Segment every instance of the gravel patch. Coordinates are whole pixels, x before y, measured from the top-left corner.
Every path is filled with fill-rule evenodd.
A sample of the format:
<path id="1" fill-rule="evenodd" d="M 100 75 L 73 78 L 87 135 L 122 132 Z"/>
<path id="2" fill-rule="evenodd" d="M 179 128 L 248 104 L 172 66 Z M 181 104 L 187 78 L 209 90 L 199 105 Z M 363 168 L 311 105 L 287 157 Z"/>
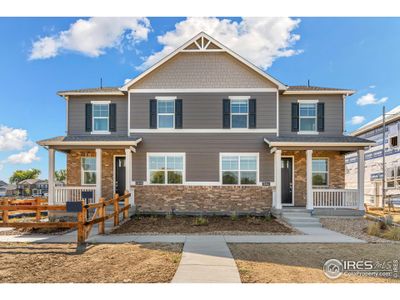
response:
<path id="1" fill-rule="evenodd" d="M 364 240 L 370 243 L 385 243 L 400 244 L 400 241 L 395 241 L 384 239 L 379 237 L 373 236 L 368 235 L 366 231 L 369 221 L 362 217 L 320 217 L 320 221 L 323 227 L 352 237 Z"/>

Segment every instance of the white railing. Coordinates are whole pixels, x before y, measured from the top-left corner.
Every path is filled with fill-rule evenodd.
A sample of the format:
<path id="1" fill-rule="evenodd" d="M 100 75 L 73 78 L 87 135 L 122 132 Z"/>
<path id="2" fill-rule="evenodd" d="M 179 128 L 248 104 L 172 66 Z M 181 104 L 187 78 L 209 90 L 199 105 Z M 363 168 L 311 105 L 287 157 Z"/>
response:
<path id="1" fill-rule="evenodd" d="M 358 189 L 313 189 L 313 201 L 314 207 L 319 208 L 349 208 L 358 209 Z"/>
<path id="2" fill-rule="evenodd" d="M 58 186 L 54 187 L 54 204 L 62 204 L 67 202 L 68 201 L 81 201 L 82 199 L 82 192 L 87 191 L 93 192 L 93 199 L 90 200 L 89 203 L 94 203 L 96 198 L 95 192 L 96 188 L 97 187 L 87 186 Z"/>

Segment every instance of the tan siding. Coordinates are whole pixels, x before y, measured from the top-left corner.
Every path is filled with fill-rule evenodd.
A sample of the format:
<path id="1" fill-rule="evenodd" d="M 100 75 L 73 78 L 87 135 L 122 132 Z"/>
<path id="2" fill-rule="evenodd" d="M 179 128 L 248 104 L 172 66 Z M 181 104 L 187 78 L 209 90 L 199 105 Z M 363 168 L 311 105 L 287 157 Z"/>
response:
<path id="1" fill-rule="evenodd" d="M 180 134 L 166 134 L 149 133 L 147 134 L 142 134 L 143 139 L 143 143 L 139 144 L 137 151 L 133 156 L 133 180 L 146 181 L 146 152 L 186 152 L 186 181 L 219 181 L 219 152 L 255 152 L 259 153 L 260 159 L 260 181 L 273 181 L 273 155 L 270 154 L 263 140 L 266 135 L 257 133 L 205 134 L 188 134 L 184 133 Z"/>
<path id="2" fill-rule="evenodd" d="M 318 134 L 321 136 L 338 136 L 342 135 L 343 129 L 343 101 L 341 95 L 288 95 L 284 96 L 280 95 L 280 100 L 279 114 L 280 126 L 279 131 L 281 135 L 297 135 L 297 133 L 291 131 L 291 102 L 297 102 L 298 99 L 305 100 L 319 100 L 319 102 L 325 103 L 325 131 Z"/>
<path id="3" fill-rule="evenodd" d="M 248 93 L 242 94 L 233 93 L 229 94 L 217 93 L 208 94 L 204 93 L 190 94 L 173 94 L 183 101 L 183 129 L 222 129 L 222 100 L 234 95 L 250 96 L 257 100 L 257 129 L 276 129 L 276 93 L 270 92 L 268 93 Z M 138 129 L 149 129 L 149 100 L 153 99 L 157 96 L 165 96 L 166 94 L 159 95 L 155 94 L 130 94 L 131 108 L 131 128 Z"/>
<path id="4" fill-rule="evenodd" d="M 133 85 L 130 89 L 183 88 L 276 88 L 276 85 L 263 77 L 247 66 L 226 53 L 206 53 L 180 53 L 146 76 Z"/>

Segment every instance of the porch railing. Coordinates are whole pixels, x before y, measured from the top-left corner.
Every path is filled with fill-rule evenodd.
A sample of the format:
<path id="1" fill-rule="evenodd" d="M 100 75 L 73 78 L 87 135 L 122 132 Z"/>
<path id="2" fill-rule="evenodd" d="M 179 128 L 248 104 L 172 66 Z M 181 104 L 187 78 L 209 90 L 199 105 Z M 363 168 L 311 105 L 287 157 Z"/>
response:
<path id="1" fill-rule="evenodd" d="M 358 189 L 313 189 L 313 203 L 314 207 L 319 208 L 351 208 L 358 209 Z"/>
<path id="2" fill-rule="evenodd" d="M 54 187 L 54 204 L 62 204 L 67 202 L 68 201 L 81 201 L 82 199 L 82 192 L 84 191 L 88 191 L 93 192 L 93 199 L 90 200 L 89 203 L 95 203 L 96 199 L 96 192 L 95 194 L 96 187 L 86 186 L 56 186 L 58 187 Z"/>

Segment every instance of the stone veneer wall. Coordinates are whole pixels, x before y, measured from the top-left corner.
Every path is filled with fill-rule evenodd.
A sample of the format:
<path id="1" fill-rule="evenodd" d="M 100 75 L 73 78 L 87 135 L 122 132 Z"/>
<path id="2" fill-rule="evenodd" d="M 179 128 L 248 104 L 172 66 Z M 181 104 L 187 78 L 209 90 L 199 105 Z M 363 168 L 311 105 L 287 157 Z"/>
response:
<path id="1" fill-rule="evenodd" d="M 93 150 L 71 150 L 67 157 L 67 185 L 72 186 L 81 186 L 81 157 L 95 157 L 97 153 Z M 113 195 L 113 159 L 114 155 L 125 155 L 125 150 L 102 150 L 102 196 L 109 200 Z"/>
<path id="2" fill-rule="evenodd" d="M 282 151 L 282 156 L 294 156 L 294 185 L 295 193 L 294 198 L 295 206 L 306 206 L 306 150 L 300 150 L 298 151 Z M 345 157 L 340 152 L 336 151 L 319 151 L 313 150 L 313 158 L 328 158 L 329 162 L 328 174 L 328 178 L 329 188 L 345 188 Z"/>
<path id="3" fill-rule="evenodd" d="M 135 203 L 139 211 L 144 212 L 170 212 L 173 210 L 178 213 L 201 213 L 230 214 L 231 212 L 244 213 L 264 213 L 270 210 L 272 202 L 272 191 L 270 187 L 256 186 L 205 186 L 153 185 L 138 185 L 134 187 L 135 189 Z"/>

